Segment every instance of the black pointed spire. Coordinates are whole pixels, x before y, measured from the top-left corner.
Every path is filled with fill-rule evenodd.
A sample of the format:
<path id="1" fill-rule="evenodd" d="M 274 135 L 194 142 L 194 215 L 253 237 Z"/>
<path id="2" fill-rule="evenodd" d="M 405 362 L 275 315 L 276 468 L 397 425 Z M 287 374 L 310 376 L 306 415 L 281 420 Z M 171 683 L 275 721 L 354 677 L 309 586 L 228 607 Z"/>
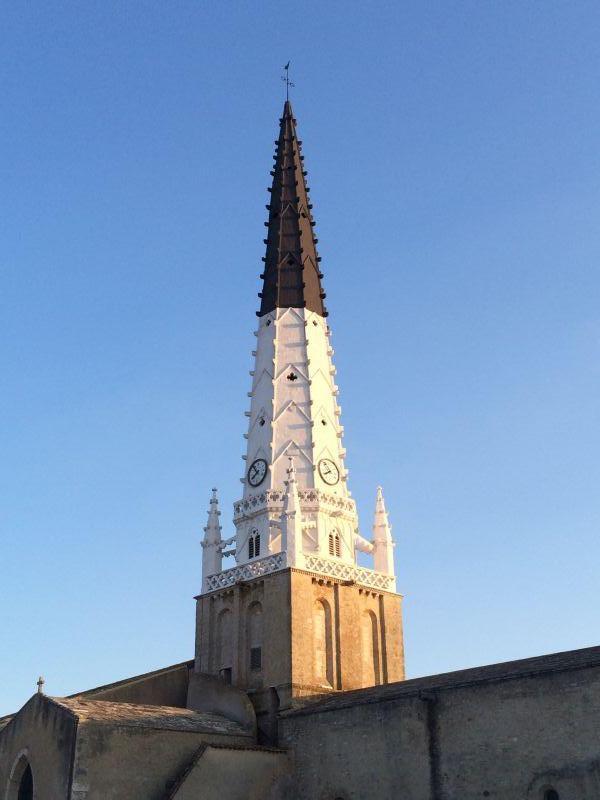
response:
<path id="1" fill-rule="evenodd" d="M 261 306 L 258 316 L 262 316 L 279 307 L 306 308 L 323 316 L 327 315 L 323 302 L 325 295 L 321 286 L 320 259 L 317 254 L 311 211 L 300 149 L 301 143 L 297 137 L 291 103 L 286 101 L 280 124 L 274 167 L 271 173 L 273 177 L 267 227 L 265 265 L 263 271 L 263 288 L 260 294 Z"/>

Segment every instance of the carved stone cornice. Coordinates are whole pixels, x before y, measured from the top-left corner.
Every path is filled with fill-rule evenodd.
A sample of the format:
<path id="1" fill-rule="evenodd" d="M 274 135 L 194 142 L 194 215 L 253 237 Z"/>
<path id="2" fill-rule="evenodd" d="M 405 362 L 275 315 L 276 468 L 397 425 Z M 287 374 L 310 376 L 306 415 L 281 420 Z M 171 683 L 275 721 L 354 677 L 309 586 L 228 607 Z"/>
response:
<path id="1" fill-rule="evenodd" d="M 303 514 L 315 513 L 321 510 L 325 510 L 329 513 L 338 511 L 340 516 L 347 517 L 356 517 L 356 505 L 354 500 L 315 488 L 298 490 Z M 238 522 L 246 518 L 250 518 L 264 511 L 280 514 L 283 507 L 284 490 L 266 490 L 260 493 L 238 501 L 234 503 L 234 522 Z"/>

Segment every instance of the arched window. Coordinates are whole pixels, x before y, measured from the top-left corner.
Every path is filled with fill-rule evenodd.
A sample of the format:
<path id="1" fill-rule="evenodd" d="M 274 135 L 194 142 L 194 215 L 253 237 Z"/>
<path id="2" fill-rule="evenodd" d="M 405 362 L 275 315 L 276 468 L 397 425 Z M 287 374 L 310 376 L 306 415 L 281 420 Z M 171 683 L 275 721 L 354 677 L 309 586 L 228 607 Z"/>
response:
<path id="1" fill-rule="evenodd" d="M 258 557 L 260 554 L 260 534 L 257 529 L 252 529 L 248 541 L 248 556 L 250 559 Z"/>
<path id="2" fill-rule="evenodd" d="M 381 680 L 378 627 L 377 618 L 373 611 L 366 611 L 362 613 L 361 622 L 361 639 L 362 661 L 362 680 L 363 686 L 379 685 Z"/>
<path id="3" fill-rule="evenodd" d="M 339 532 L 336 530 L 329 534 L 328 548 L 330 556 L 339 558 L 341 555 L 341 542 Z"/>
<path id="4" fill-rule="evenodd" d="M 28 763 L 27 765 L 21 779 L 18 792 L 18 800 L 33 800 L 33 777 L 31 767 Z"/>
<path id="5" fill-rule="evenodd" d="M 559 794 L 555 789 L 549 788 L 551 789 L 547 789 L 544 793 L 544 800 L 560 800 Z"/>
<path id="6" fill-rule="evenodd" d="M 333 687 L 333 652 L 332 629 L 332 618 L 330 605 L 325 599 L 315 601 L 313 613 L 313 642 L 314 664 L 314 680 L 317 685 Z"/>
<path id="7" fill-rule="evenodd" d="M 21 755 L 13 766 L 6 796 L 7 800 L 33 800 L 34 794 L 34 779 L 30 763 L 25 755 Z"/>
<path id="8" fill-rule="evenodd" d="M 233 649 L 232 636 L 232 614 L 230 610 L 226 608 L 220 611 L 217 618 L 215 649 L 215 671 L 227 682 L 231 682 L 232 658 Z"/>

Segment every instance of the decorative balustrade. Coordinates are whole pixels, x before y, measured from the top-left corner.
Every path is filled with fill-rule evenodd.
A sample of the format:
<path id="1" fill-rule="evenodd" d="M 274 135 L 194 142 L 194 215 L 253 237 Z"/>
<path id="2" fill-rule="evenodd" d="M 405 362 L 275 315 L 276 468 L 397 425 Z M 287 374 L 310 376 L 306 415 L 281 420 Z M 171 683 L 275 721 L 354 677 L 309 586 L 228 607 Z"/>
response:
<path id="1" fill-rule="evenodd" d="M 228 587 L 242 581 L 250 580 L 282 569 L 286 566 L 286 558 L 285 553 L 277 553 L 267 557 L 249 562 L 223 571 L 214 575 L 207 576 L 204 580 L 204 591 L 209 592 Z"/>
<path id="2" fill-rule="evenodd" d="M 297 565 L 299 568 L 325 576 L 344 581 L 351 581 L 368 588 L 395 592 L 395 577 L 341 561 L 316 555 L 304 554 L 304 566 Z M 250 580 L 286 568 L 286 553 L 277 553 L 223 571 L 214 575 L 208 576 L 204 579 L 203 591 L 207 593 L 232 586 L 239 582 Z"/>
<path id="3" fill-rule="evenodd" d="M 389 575 L 334 559 L 325 558 L 321 556 L 306 554 L 305 559 L 305 569 L 346 581 L 352 581 L 367 587 L 387 591 L 395 591 L 395 580 L 394 576 Z"/>

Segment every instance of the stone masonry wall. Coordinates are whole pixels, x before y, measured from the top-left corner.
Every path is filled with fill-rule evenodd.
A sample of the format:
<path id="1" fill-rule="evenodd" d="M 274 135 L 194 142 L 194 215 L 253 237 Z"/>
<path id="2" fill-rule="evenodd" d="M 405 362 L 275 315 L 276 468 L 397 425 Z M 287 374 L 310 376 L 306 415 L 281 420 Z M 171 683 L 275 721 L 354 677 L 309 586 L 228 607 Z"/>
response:
<path id="1" fill-rule="evenodd" d="M 305 708 L 283 714 L 280 719 L 280 745 L 293 747 L 296 771 L 293 798 L 360 800 L 368 798 L 414 800 L 544 800 L 546 790 L 554 789 L 562 800 L 594 800 L 600 796 L 600 647 L 481 668 L 335 696 Z"/>
<path id="2" fill-rule="evenodd" d="M 402 638 L 401 597 L 394 594 L 370 590 L 353 583 L 332 578 L 323 578 L 302 570 L 288 569 L 198 597 L 195 671 L 218 675 L 223 666 L 231 667 L 231 679 L 233 684 L 254 693 L 276 687 L 281 708 L 289 707 L 294 697 L 317 696 L 324 693 L 401 680 L 404 676 L 404 660 Z M 259 605 L 262 610 L 262 664 L 260 670 L 249 669 L 250 646 L 248 626 L 249 610 Z M 320 645 L 323 650 L 322 662 L 330 665 L 320 673 L 318 658 L 315 654 Z M 328 631 L 320 636 L 317 628 L 325 616 Z"/>
<path id="3" fill-rule="evenodd" d="M 35 800 L 67 800 L 69 789 L 72 758 L 76 734 L 76 721 L 74 717 L 41 695 L 34 695 L 0 733 L 0 795 L 4 800 L 11 772 L 18 758 L 23 755 L 30 764 L 33 776 Z"/>

